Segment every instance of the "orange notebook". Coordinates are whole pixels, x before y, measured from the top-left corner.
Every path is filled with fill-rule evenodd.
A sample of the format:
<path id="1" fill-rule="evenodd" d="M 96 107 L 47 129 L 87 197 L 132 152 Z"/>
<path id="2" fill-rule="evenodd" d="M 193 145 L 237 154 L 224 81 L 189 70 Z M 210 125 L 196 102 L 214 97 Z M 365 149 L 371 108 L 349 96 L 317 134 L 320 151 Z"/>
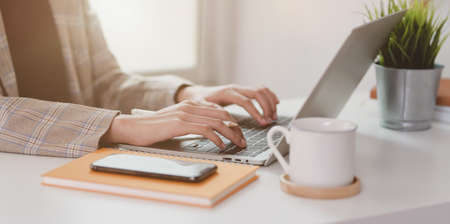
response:
<path id="1" fill-rule="evenodd" d="M 438 91 L 438 95 L 436 100 L 436 104 L 439 106 L 444 106 L 449 107 L 450 105 L 450 79 L 441 79 L 440 81 L 440 85 Z M 372 99 L 376 99 L 377 98 L 376 87 L 374 87 L 371 89 L 370 96 Z"/>
<path id="2" fill-rule="evenodd" d="M 42 184 L 45 185 L 89 191 L 154 200 L 204 207 L 212 207 L 221 201 L 257 179 L 256 172 L 258 167 L 254 166 L 214 161 L 208 161 L 136 152 L 118 150 L 103 148 L 72 161 L 60 167 L 43 174 Z M 216 173 L 200 183 L 190 183 L 127 175 L 100 172 L 90 170 L 91 163 L 108 155 L 118 153 L 135 154 L 166 158 L 173 158 L 181 160 L 207 162 L 216 164 L 218 168 Z"/>

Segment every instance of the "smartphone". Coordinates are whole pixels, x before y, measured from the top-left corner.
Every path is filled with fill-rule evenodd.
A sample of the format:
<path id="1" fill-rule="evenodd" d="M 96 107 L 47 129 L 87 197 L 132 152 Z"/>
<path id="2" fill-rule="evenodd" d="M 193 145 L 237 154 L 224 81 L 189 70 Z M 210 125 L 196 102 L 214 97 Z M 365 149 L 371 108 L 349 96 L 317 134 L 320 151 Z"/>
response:
<path id="1" fill-rule="evenodd" d="M 216 164 L 183 161 L 172 159 L 167 159 L 148 156 L 125 154 L 112 154 L 96 161 L 91 164 L 91 169 L 95 171 L 116 173 L 164 179 L 191 182 L 200 182 L 216 172 L 217 168 Z"/>

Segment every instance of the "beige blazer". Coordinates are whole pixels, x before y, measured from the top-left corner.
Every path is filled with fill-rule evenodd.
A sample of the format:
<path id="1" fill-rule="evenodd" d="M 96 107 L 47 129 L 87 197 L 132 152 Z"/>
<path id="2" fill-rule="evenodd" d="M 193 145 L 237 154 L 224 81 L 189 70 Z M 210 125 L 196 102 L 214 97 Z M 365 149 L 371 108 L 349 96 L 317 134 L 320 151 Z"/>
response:
<path id="1" fill-rule="evenodd" d="M 124 74 L 121 70 L 107 46 L 97 17 L 89 7 L 87 0 L 49 0 L 62 47 L 72 103 L 61 103 L 21 97 L 17 87 L 16 78 L 13 67 L 3 22 L 0 16 L 0 79 L 2 92 L 0 98 L 0 151 L 38 155 L 70 157 L 77 157 L 97 149 L 99 145 L 99 140 L 109 127 L 113 118 L 121 111 L 127 113 L 134 107 L 152 110 L 156 110 L 174 103 L 174 94 L 180 86 L 190 82 L 174 76 L 146 77 L 136 75 Z"/>

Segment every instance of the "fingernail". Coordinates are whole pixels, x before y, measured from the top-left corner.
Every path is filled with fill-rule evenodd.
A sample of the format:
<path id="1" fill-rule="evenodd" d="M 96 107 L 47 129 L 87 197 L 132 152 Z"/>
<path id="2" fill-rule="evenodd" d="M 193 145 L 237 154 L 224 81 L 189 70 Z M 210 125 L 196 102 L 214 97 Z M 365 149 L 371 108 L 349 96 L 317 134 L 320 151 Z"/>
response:
<path id="1" fill-rule="evenodd" d="M 273 120 L 278 120 L 278 118 L 277 114 L 273 114 Z"/>
<path id="2" fill-rule="evenodd" d="M 246 143 L 245 139 L 241 139 L 241 145 L 242 147 L 246 147 Z"/>
<path id="3" fill-rule="evenodd" d="M 273 120 L 269 118 L 266 118 L 265 120 L 267 124 L 269 124 L 273 123 Z"/>

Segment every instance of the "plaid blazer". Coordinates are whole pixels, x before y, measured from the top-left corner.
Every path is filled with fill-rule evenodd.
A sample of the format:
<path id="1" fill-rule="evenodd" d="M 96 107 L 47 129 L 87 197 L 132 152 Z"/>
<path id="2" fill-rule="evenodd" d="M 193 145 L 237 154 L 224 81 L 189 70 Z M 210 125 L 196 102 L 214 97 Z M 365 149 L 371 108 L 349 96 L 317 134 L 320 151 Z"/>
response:
<path id="1" fill-rule="evenodd" d="M 0 15 L 0 80 L 1 84 L 0 109 L 0 151 L 38 155 L 69 157 L 78 157 L 98 148 L 100 138 L 106 132 L 115 116 L 121 111 L 127 113 L 134 107 L 152 110 L 156 110 L 174 103 L 174 94 L 180 86 L 190 82 L 174 76 L 146 77 L 136 75 L 124 74 L 106 45 L 97 16 L 91 11 L 87 0 L 49 0 L 62 48 L 72 103 L 63 103 L 20 97 L 3 22 Z"/>

